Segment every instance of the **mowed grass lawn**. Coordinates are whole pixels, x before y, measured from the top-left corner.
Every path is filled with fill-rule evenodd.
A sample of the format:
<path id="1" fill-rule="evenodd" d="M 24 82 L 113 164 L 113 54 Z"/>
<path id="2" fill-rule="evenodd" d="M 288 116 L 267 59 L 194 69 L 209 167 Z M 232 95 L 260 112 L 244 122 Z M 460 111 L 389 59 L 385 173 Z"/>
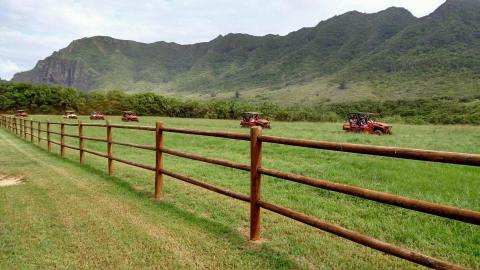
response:
<path id="1" fill-rule="evenodd" d="M 262 243 L 248 242 L 249 220 L 249 205 L 167 177 L 165 178 L 165 197 L 160 202 L 152 199 L 154 173 L 114 162 L 114 177 L 106 175 L 106 160 L 87 154 L 85 166 L 78 165 L 78 152 L 66 149 L 66 160 L 58 157 L 59 148 L 54 145 L 52 154 L 46 153 L 44 141 L 39 148 L 3 130 L 0 134 L 0 174 L 25 175 L 26 184 L 0 188 L 0 269 L 23 268 L 136 268 L 193 269 L 414 269 L 418 266 L 263 210 L 261 229 Z M 269 177 L 262 177 L 262 200 L 279 204 L 382 240 L 435 257 L 475 269 L 480 268 L 480 229 L 476 226 L 377 203 Z M 343 153 L 269 144 L 264 144 L 263 167 L 306 175 L 360 187 L 480 211 L 480 168 Z M 339 123 L 278 123 L 264 134 L 286 137 L 476 153 L 480 153 L 480 126 L 417 126 L 395 125 L 393 136 L 379 136 L 343 133 Z M 245 163 L 249 162 L 249 142 L 180 134 L 165 133 L 165 146 L 210 157 Z M 249 173 L 165 155 L 165 168 L 238 192 L 249 194 Z M 152 125 L 162 119 L 164 126 L 249 133 L 247 129 L 238 128 L 238 121 L 141 117 L 141 125 Z M 154 132 L 113 129 L 113 140 L 154 146 Z M 155 153 L 114 145 L 114 156 L 154 166 Z M 106 138 L 105 128 L 85 127 L 84 136 Z M 85 146 L 93 151 L 106 152 L 105 143 L 86 141 Z M 61 116 L 33 116 L 34 119 L 60 121 Z M 65 127 L 68 133 L 77 134 L 77 127 Z M 66 138 L 68 144 L 78 146 L 78 140 Z M 112 122 L 121 122 L 119 117 L 109 117 Z M 53 131 L 59 131 L 59 126 L 52 126 Z"/>

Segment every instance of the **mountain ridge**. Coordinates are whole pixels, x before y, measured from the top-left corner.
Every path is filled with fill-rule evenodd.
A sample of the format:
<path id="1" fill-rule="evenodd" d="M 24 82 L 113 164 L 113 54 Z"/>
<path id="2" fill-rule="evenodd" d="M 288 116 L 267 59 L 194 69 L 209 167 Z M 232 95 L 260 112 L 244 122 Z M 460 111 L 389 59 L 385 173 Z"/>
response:
<path id="1" fill-rule="evenodd" d="M 353 11 L 322 21 L 313 27 L 305 27 L 282 36 L 276 35 L 255 36 L 241 33 L 220 35 L 211 41 L 185 45 L 162 41 L 147 43 L 116 39 L 106 36 L 98 36 L 74 40 L 66 47 L 39 61 L 32 70 L 15 74 L 12 81 L 21 82 L 60 84 L 70 86 L 86 91 L 99 89 L 146 90 L 172 94 L 193 93 L 203 95 L 228 92 L 248 93 L 251 89 L 259 89 L 252 97 L 266 95 L 273 90 L 318 85 L 317 95 L 323 98 L 331 95 L 346 95 L 350 93 L 336 93 L 334 84 L 368 85 L 368 98 L 387 96 L 396 89 L 374 86 L 378 80 L 384 84 L 393 83 L 406 86 L 413 77 L 421 80 L 431 77 L 437 80 L 446 73 L 456 76 L 460 73 L 470 84 L 462 95 L 476 91 L 480 64 L 474 56 L 480 54 L 480 0 L 448 0 L 428 16 L 417 18 L 404 8 L 392 7 L 376 13 L 364 13 Z M 446 92 L 451 85 L 447 82 L 439 92 Z M 422 95 L 420 89 L 409 89 L 412 93 Z M 426 94 L 430 95 L 433 90 L 429 89 Z M 399 79 L 393 80 L 396 75 Z"/>

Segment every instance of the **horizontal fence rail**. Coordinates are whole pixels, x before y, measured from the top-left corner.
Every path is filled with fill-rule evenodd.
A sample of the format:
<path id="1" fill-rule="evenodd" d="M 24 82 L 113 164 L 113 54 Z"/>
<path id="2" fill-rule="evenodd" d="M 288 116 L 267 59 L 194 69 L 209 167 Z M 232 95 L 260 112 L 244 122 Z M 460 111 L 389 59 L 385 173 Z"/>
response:
<path id="1" fill-rule="evenodd" d="M 480 155 L 472 154 L 447 152 L 404 148 L 365 145 L 342 143 L 338 143 L 321 141 L 303 140 L 286 138 L 269 136 L 260 136 L 259 139 L 264 142 L 296 146 L 319 149 L 355 153 L 379 156 L 400 158 L 418 160 L 465 165 L 480 166 Z"/>
<path id="2" fill-rule="evenodd" d="M 480 166 L 480 155 L 415 149 L 305 140 L 262 135 L 262 130 L 258 127 L 251 128 L 250 134 L 208 131 L 164 127 L 161 122 L 157 122 L 156 127 L 112 124 L 108 122 L 102 123 L 45 122 L 4 115 L 0 115 L 0 126 L 26 140 L 29 136 L 32 143 L 46 142 L 48 152 L 52 151 L 51 144 L 60 146 L 60 154 L 63 158 L 65 148 L 79 151 L 80 163 L 84 162 L 84 152 L 108 159 L 108 174 L 113 175 L 113 161 L 155 172 L 155 198 L 160 199 L 163 195 L 163 175 L 242 201 L 250 203 L 250 240 L 260 240 L 260 212 L 262 208 L 357 243 L 427 267 L 439 269 L 464 269 L 463 267 L 390 244 L 287 208 L 261 200 L 261 177 L 265 175 L 355 197 L 476 225 L 480 225 L 480 212 L 400 196 L 338 183 L 331 181 L 274 170 L 262 167 L 262 153 L 263 143 L 278 144 L 341 152 L 443 163 L 472 166 Z M 163 146 L 164 133 L 177 133 L 246 141 L 250 141 L 250 165 L 206 157 L 169 148 Z M 241 194 L 165 169 L 163 165 L 164 154 L 250 172 L 250 195 Z M 155 132 L 155 146 L 113 141 L 113 129 L 126 129 Z M 114 145 L 151 151 L 155 151 L 156 155 L 154 166 L 123 159 L 112 154 Z M 84 137 L 83 132 L 86 127 L 100 127 L 106 129 L 106 138 Z M 100 153 L 84 147 L 84 140 L 107 143 L 107 153 Z M 78 138 L 78 147 L 65 144 L 65 137 Z M 78 134 L 65 134 L 65 126 L 78 127 Z M 51 131 L 51 125 L 60 126 L 60 132 Z M 50 138 L 52 134 L 60 136 L 60 141 L 54 141 Z"/>
<path id="3" fill-rule="evenodd" d="M 437 204 L 390 194 L 356 187 L 318 179 L 262 168 L 258 170 L 263 174 L 283 179 L 316 187 L 349 195 L 383 203 L 430 214 L 457 220 L 478 225 L 480 225 L 480 213 L 474 211 Z"/>

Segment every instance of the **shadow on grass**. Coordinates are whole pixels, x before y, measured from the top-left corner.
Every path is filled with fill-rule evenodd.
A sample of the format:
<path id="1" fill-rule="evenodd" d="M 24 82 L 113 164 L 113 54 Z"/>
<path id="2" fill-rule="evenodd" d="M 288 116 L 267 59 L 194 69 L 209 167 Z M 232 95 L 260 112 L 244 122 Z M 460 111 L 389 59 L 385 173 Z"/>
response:
<path id="1" fill-rule="evenodd" d="M 155 201 L 151 192 L 136 189 L 128 182 L 121 178 L 108 175 L 105 171 L 87 164 L 81 166 L 82 169 L 96 176 L 106 182 L 114 184 L 123 194 L 133 198 L 141 200 L 142 206 L 146 206 L 150 210 L 160 210 L 154 212 L 154 214 L 161 213 L 163 217 L 167 213 L 173 220 L 182 222 L 200 229 L 213 237 L 222 238 L 230 244 L 232 248 L 238 250 L 244 256 L 251 257 L 252 261 L 261 261 L 269 267 L 273 269 L 287 269 L 298 268 L 292 260 L 288 259 L 288 255 L 274 250 L 268 247 L 264 244 L 252 245 L 245 237 L 235 230 L 223 223 L 216 222 L 203 217 L 197 216 L 192 213 L 179 208 L 173 204 L 163 201 Z M 79 166 L 78 161 L 66 158 L 61 158 L 56 152 L 48 153 L 51 157 L 74 166 Z M 45 151 L 43 147 L 37 145 L 38 148 Z"/>

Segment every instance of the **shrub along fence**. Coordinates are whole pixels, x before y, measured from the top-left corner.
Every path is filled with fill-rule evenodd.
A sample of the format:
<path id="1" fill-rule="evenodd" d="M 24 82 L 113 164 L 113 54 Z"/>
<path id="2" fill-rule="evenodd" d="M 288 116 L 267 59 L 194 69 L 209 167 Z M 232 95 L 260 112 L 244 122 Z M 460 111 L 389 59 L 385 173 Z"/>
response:
<path id="1" fill-rule="evenodd" d="M 134 125 L 103 124 L 99 123 L 44 122 L 2 115 L 0 121 L 2 127 L 32 143 L 46 141 L 48 152 L 52 151 L 51 144 L 60 146 L 60 155 L 64 157 L 66 148 L 79 151 L 80 164 L 85 162 L 85 152 L 108 159 L 108 174 L 113 175 L 113 161 L 123 163 L 155 172 L 155 180 L 154 195 L 157 199 L 162 197 L 163 177 L 165 175 L 250 204 L 250 240 L 260 240 L 260 212 L 262 208 L 306 224 L 379 251 L 425 266 L 438 269 L 464 269 L 463 267 L 390 244 L 284 207 L 261 200 L 261 176 L 266 175 L 323 189 L 395 206 L 472 224 L 480 225 L 480 212 L 448 206 L 337 183 L 331 181 L 283 172 L 262 167 L 262 148 L 264 143 L 269 143 L 353 153 L 407 159 L 474 166 L 480 166 L 480 155 L 426 150 L 341 143 L 294 139 L 262 135 L 262 129 L 258 127 L 251 128 L 250 134 L 206 131 L 164 127 L 161 122 L 157 122 L 155 127 Z M 179 133 L 228 139 L 250 141 L 250 165 L 205 157 L 164 147 L 163 140 L 165 133 Z M 179 157 L 237 169 L 250 172 L 251 189 L 249 195 L 237 193 L 166 169 L 163 165 L 163 153 Z M 133 162 L 114 156 L 112 151 L 113 145 L 119 145 L 156 152 L 156 161 L 154 166 Z M 156 133 L 155 146 L 143 145 L 114 141 L 112 135 L 114 129 L 132 129 Z M 107 144 L 107 153 L 100 153 L 84 148 L 84 140 L 103 142 Z M 106 138 L 95 138 L 83 136 L 83 130 L 87 127 L 98 127 L 106 129 Z M 65 134 L 65 126 L 78 126 L 78 134 Z M 78 147 L 65 144 L 65 137 L 78 138 Z M 60 132 L 51 131 L 51 125 L 60 125 Z M 60 142 L 51 140 L 51 134 L 60 135 Z"/>

